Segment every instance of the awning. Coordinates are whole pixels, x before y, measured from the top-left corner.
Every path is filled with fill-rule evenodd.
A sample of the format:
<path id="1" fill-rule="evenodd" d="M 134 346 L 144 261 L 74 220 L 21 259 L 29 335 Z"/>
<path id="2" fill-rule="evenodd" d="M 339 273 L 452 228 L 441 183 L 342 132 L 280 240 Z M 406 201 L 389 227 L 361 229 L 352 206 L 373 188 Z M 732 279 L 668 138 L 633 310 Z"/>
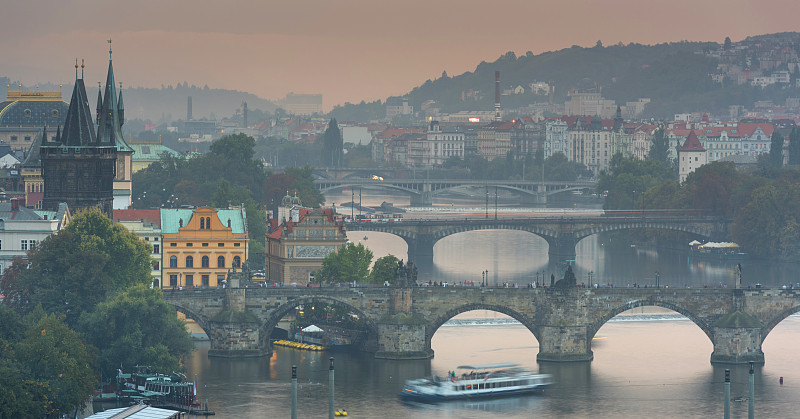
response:
<path id="1" fill-rule="evenodd" d="M 323 332 L 323 329 L 320 328 L 315 325 L 311 325 L 305 328 L 301 330 L 306 333 L 310 333 Z"/>

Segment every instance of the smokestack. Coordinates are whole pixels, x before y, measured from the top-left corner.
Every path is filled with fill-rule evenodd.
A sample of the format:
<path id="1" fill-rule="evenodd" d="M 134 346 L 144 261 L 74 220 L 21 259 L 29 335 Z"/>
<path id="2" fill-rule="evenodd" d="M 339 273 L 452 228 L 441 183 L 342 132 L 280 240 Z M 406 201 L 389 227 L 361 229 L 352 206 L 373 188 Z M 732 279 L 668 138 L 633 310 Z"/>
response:
<path id="1" fill-rule="evenodd" d="M 500 93 L 500 71 L 495 71 L 495 115 L 494 120 L 498 122 L 501 121 L 501 111 L 500 98 L 501 94 Z"/>
<path id="2" fill-rule="evenodd" d="M 187 101 L 187 121 L 188 121 L 192 120 L 192 96 L 188 96 Z"/>
<path id="3" fill-rule="evenodd" d="M 243 102 L 243 128 L 247 128 L 248 126 L 248 120 L 247 122 L 248 116 L 248 114 L 247 101 Z"/>

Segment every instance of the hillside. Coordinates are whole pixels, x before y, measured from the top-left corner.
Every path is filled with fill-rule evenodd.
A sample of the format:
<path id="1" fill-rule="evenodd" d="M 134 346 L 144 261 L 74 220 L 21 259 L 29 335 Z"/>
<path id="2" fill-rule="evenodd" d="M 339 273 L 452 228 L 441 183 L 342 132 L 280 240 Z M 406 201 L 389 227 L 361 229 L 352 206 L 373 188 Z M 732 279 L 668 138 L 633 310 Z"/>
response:
<path id="1" fill-rule="evenodd" d="M 600 89 L 604 98 L 613 100 L 620 104 L 640 98 L 649 98 L 653 101 L 646 108 L 644 117 L 666 118 L 681 112 L 707 111 L 726 114 L 729 105 L 738 104 L 750 107 L 755 100 L 772 100 L 780 104 L 787 96 L 798 95 L 797 89 L 759 88 L 732 83 L 720 84 L 713 81 L 709 75 L 716 72 L 720 58 L 712 53 L 719 50 L 723 45 L 711 42 L 683 42 L 652 45 L 637 44 L 585 47 L 578 46 L 536 55 L 530 52 L 518 57 L 512 51 L 491 62 L 481 62 L 473 71 L 450 77 L 444 72 L 440 78 L 427 81 L 407 94 L 411 105 L 418 109 L 423 102 L 434 100 L 443 113 L 464 110 L 492 110 L 494 100 L 494 71 L 501 71 L 501 88 L 506 89 L 519 85 L 527 89 L 524 94 L 502 96 L 503 108 L 509 109 L 527 106 L 533 103 L 549 101 L 546 94 L 534 95 L 527 90 L 532 82 L 545 82 L 555 86 L 554 103 L 564 103 L 570 89 Z M 763 54 L 770 49 L 787 46 L 800 53 L 800 33 L 783 33 L 750 37 L 729 47 L 737 54 L 742 54 L 742 65 L 753 56 L 752 67 L 758 66 L 756 55 Z M 337 106 L 330 114 L 342 120 L 348 120 L 376 109 L 373 104 Z M 472 98 L 462 99 L 463 92 L 476 91 Z"/>

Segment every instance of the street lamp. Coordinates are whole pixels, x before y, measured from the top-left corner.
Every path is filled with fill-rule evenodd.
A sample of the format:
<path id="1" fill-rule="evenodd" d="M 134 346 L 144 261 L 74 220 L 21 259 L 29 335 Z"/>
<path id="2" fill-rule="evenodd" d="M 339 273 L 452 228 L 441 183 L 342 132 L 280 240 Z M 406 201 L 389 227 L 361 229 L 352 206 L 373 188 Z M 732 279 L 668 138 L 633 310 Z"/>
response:
<path id="1" fill-rule="evenodd" d="M 486 210 L 485 214 L 485 218 L 488 219 L 488 211 L 489 201 L 488 184 L 485 188 L 486 198 L 486 203 L 485 210 Z"/>
<path id="2" fill-rule="evenodd" d="M 592 279 L 593 273 L 593 271 L 589 271 L 587 275 L 588 277 L 588 284 L 587 288 L 591 288 Z"/>
<path id="3" fill-rule="evenodd" d="M 660 272 L 656 271 L 655 274 L 656 284 L 656 288 L 660 288 L 659 279 L 660 281 Z"/>

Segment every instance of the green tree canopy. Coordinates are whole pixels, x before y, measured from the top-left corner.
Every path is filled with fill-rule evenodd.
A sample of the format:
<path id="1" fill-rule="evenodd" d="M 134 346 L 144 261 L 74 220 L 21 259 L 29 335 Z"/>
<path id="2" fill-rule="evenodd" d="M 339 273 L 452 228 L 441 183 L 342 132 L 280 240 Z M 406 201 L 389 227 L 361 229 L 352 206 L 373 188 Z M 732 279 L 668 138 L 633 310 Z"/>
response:
<path id="1" fill-rule="evenodd" d="M 774 167 L 779 168 L 783 166 L 783 154 L 784 136 L 779 132 L 781 130 L 775 129 L 771 137 L 771 140 L 769 156 L 770 164 Z"/>
<path id="2" fill-rule="evenodd" d="M 3 291 L 10 292 L 11 299 L 21 312 L 27 313 L 40 304 L 46 312 L 66 315 L 66 323 L 73 327 L 81 313 L 92 311 L 96 305 L 109 295 L 136 284 L 148 284 L 152 281 L 151 274 L 150 245 L 140 240 L 133 234 L 120 225 L 115 225 L 96 208 L 77 214 L 63 230 L 46 238 L 30 256 L 28 269 L 12 268 L 9 275 L 20 275 L 15 288 Z"/>
<path id="3" fill-rule="evenodd" d="M 94 312 L 85 314 L 81 317 L 78 329 L 83 331 L 89 342 L 100 350 L 98 362 L 105 375 L 111 375 L 119 366 L 148 365 L 159 371 L 181 371 L 181 358 L 189 354 L 194 345 L 188 334 L 184 322 L 176 317 L 174 308 L 163 300 L 160 290 L 138 285 L 122 292 L 99 304 Z"/>
<path id="4" fill-rule="evenodd" d="M 84 343 L 77 333 L 69 329 L 67 325 L 53 314 L 43 316 L 37 320 L 33 317 L 23 339 L 16 344 L 13 352 L 25 376 L 22 386 L 32 397 L 40 411 L 33 415 L 22 415 L 26 417 L 57 417 L 61 414 L 70 414 L 83 405 L 98 383 L 98 377 L 94 370 L 95 356 L 94 349 Z M 32 407 L 26 400 L 25 405 Z M 21 396 L 27 400 L 26 395 Z"/>
<path id="5" fill-rule="evenodd" d="M 373 283 L 382 284 L 385 282 L 394 283 L 399 265 L 398 266 L 399 259 L 393 255 L 387 255 L 376 260 L 369 275 L 369 282 Z"/>
<path id="6" fill-rule="evenodd" d="M 321 283 L 334 283 L 341 282 L 345 283 L 354 282 L 366 282 L 369 278 L 369 267 L 373 258 L 373 253 L 361 243 L 356 245 L 349 243 L 341 246 L 337 252 L 333 252 L 324 258 L 322 267 L 317 273 L 314 280 Z"/>

